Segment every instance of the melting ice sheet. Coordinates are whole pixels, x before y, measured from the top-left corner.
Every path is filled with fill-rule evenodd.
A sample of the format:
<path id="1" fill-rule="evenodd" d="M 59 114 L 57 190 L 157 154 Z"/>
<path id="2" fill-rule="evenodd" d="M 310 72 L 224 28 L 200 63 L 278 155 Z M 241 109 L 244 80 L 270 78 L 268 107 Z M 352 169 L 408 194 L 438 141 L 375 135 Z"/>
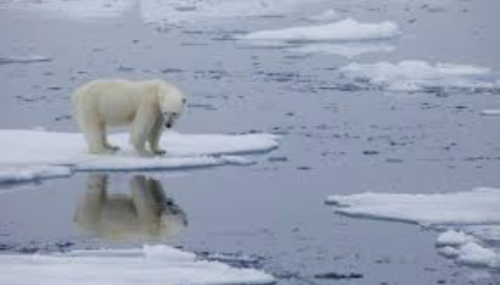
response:
<path id="1" fill-rule="evenodd" d="M 491 89 L 500 88 L 500 81 L 489 68 L 475 66 L 444 63 L 439 63 L 433 64 L 423 61 L 413 60 L 415 61 L 403 61 L 398 63 L 380 62 L 369 64 L 352 63 L 340 69 L 339 72 L 346 77 L 361 82 L 365 82 L 369 84 L 368 88 L 373 87 L 393 91 L 422 91 L 440 89 Z"/>
<path id="2" fill-rule="evenodd" d="M 353 216 L 392 220 L 409 222 L 432 226 L 439 230 L 444 231 L 437 239 L 437 245 L 440 253 L 463 264 L 475 266 L 481 266 L 493 268 L 500 268 L 500 248 L 497 247 L 500 240 L 500 189 L 490 188 L 478 188 L 473 191 L 441 194 L 399 194 L 367 193 L 345 196 L 331 196 L 327 198 L 327 203 L 334 205 L 337 213 Z"/>
<path id="3" fill-rule="evenodd" d="M 249 269 L 237 269 L 219 262 L 198 260 L 195 254 L 183 251 L 167 246 L 146 246 L 142 249 L 112 250 L 95 250 L 75 251 L 61 254 L 9 255 L 0 255 L 0 284 L 21 285 L 37 284 L 42 285 L 82 285 L 95 284 L 118 285 L 136 284 L 159 285 L 171 284 L 175 285 L 192 284 L 274 284 L 274 277 L 257 270 Z"/>
<path id="4" fill-rule="evenodd" d="M 0 130 L 0 182 L 14 182 L 22 180 L 69 175 L 71 170 L 80 171 L 105 170 L 153 170 L 213 166 L 228 164 L 249 164 L 253 162 L 242 155 L 270 151 L 278 146 L 278 137 L 270 134 L 211 135 L 193 134 L 181 134 L 174 132 L 165 132 L 159 145 L 167 151 L 167 155 L 160 157 L 146 158 L 138 156 L 128 143 L 128 134 L 119 134 L 111 135 L 109 139 L 111 143 L 120 146 L 121 150 L 113 155 L 94 155 L 87 153 L 83 135 L 79 133 L 63 133 L 40 131 L 16 130 Z"/>

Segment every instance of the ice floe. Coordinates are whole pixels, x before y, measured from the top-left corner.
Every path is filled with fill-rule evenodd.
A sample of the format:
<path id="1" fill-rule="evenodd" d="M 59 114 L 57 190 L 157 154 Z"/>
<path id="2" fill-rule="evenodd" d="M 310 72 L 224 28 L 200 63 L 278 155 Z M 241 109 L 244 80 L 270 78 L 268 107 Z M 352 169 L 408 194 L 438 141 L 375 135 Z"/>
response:
<path id="1" fill-rule="evenodd" d="M 344 214 L 366 216 L 417 223 L 425 225 L 480 224 L 490 223 L 491 224 L 500 223 L 500 189 L 490 188 L 477 188 L 472 191 L 466 192 L 426 194 L 400 194 L 368 193 L 358 194 L 347 196 L 332 196 L 328 197 L 327 202 L 337 205 L 336 211 Z"/>
<path id="2" fill-rule="evenodd" d="M 483 245 L 482 242 L 471 236 L 459 231 L 449 230 L 439 235 L 437 240 L 438 252 L 444 256 L 455 260 L 461 264 L 479 267 L 500 268 L 500 250 Z"/>
<path id="3" fill-rule="evenodd" d="M 353 41 L 358 41 L 377 40 L 390 39 L 399 36 L 401 33 L 397 25 L 393 22 L 371 23 L 362 23 L 350 18 L 344 20 L 325 24 L 287 28 L 275 30 L 266 30 L 254 32 L 241 36 L 240 39 L 247 40 L 268 40 L 308 42 L 315 41 L 336 41 L 340 42 Z"/>
<path id="4" fill-rule="evenodd" d="M 223 135 L 181 134 L 174 132 L 169 132 L 164 134 L 160 143 L 167 152 L 167 156 L 148 158 L 138 156 L 128 143 L 128 134 L 123 133 L 110 135 L 110 141 L 121 147 L 120 151 L 112 155 L 93 155 L 86 152 L 86 145 L 81 133 L 63 133 L 29 130 L 0 130 L 0 176 L 3 181 L 25 179 L 31 177 L 42 178 L 66 173 L 61 167 L 76 171 L 111 170 L 154 170 L 212 166 L 228 164 L 249 164 L 253 161 L 240 155 L 270 151 L 278 146 L 279 137 L 271 134 L 245 134 Z"/>
<path id="5" fill-rule="evenodd" d="M 447 231 L 442 233 L 438 236 L 438 237 L 436 241 L 436 245 L 441 246 L 457 246 L 465 244 L 471 242 L 475 242 L 478 240 L 472 236 L 460 231 L 450 230 Z"/>
<path id="6" fill-rule="evenodd" d="M 45 12 L 66 17 L 79 19 L 94 18 L 102 18 L 117 17 L 135 5 L 134 1 L 128 0 L 91 0 L 79 1 L 57 0 L 43 0 L 39 1 L 27 0 L 14 0 L 5 4 L 6 8 L 20 9 L 29 11 L 40 12 Z"/>
<path id="7" fill-rule="evenodd" d="M 44 285 L 76 285 L 99 284 L 114 285 L 141 284 L 155 285 L 174 284 L 222 284 L 272 284 L 276 281 L 272 276 L 254 269 L 238 269 L 219 262 L 202 260 L 198 259 L 194 253 L 183 251 L 164 245 L 146 246 L 142 249 L 100 250 L 82 250 L 65 253 L 24 255 L 18 254 L 0 254 L 0 284 L 21 285 L 33 284 Z"/>
<path id="8" fill-rule="evenodd" d="M 402 61 L 398 63 L 380 62 L 367 64 L 353 63 L 339 69 L 342 76 L 361 82 L 365 83 L 370 87 L 393 91 L 421 91 L 441 89 L 467 89 L 471 90 L 480 89 L 494 89 L 500 87 L 500 83 L 491 70 L 487 68 L 469 65 L 464 65 L 445 63 L 440 63 L 432 64 L 424 61 L 414 60 L 409 61 Z"/>
<path id="9" fill-rule="evenodd" d="M 500 240 L 500 189 L 490 188 L 478 188 L 468 192 L 425 194 L 402 194 L 366 193 L 344 196 L 333 195 L 327 198 L 327 203 L 334 205 L 337 213 L 353 216 L 380 219 L 410 222 L 432 227 L 440 231 L 444 231 L 437 239 L 436 244 L 441 254 L 447 257 L 452 258 L 461 264 L 494 268 L 500 268 L 500 249 L 489 241 Z"/>

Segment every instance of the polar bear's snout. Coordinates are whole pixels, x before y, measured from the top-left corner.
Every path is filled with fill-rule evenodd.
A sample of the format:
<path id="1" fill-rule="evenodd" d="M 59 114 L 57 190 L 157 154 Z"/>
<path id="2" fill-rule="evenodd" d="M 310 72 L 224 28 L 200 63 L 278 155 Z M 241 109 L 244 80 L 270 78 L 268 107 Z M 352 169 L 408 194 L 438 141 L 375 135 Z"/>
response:
<path id="1" fill-rule="evenodd" d="M 174 121 L 173 116 L 169 116 L 171 117 L 168 117 L 167 121 L 166 119 L 165 127 L 169 129 L 173 127 Z"/>
<path id="2" fill-rule="evenodd" d="M 178 112 L 172 112 L 170 113 L 166 113 L 164 114 L 165 122 L 165 127 L 169 129 L 173 127 L 175 123 L 180 116 L 180 113 Z"/>

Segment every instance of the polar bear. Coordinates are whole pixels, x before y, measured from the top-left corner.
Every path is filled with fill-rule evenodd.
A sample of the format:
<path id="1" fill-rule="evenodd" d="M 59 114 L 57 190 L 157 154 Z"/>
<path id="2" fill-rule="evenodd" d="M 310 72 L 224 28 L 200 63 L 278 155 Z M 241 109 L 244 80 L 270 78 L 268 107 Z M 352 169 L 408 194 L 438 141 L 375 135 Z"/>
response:
<path id="1" fill-rule="evenodd" d="M 186 100 L 181 91 L 174 86 L 161 80 L 135 81 L 121 80 L 96 80 L 83 85 L 74 92 L 72 99 L 78 123 L 85 137 L 90 153 L 99 154 L 113 153 L 120 148 L 109 144 L 106 137 L 106 127 L 121 126 L 128 126 L 130 133 L 130 142 L 141 156 L 161 155 L 165 153 L 158 145 L 163 129 L 163 125 L 170 129 L 183 111 Z M 149 143 L 149 152 L 146 148 L 146 142 Z"/>

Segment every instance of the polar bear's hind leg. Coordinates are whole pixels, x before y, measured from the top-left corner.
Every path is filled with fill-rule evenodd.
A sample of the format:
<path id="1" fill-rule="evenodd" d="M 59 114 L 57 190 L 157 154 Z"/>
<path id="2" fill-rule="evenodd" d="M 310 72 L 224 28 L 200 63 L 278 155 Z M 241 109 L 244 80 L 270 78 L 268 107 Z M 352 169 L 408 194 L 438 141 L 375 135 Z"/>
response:
<path id="1" fill-rule="evenodd" d="M 109 145 L 106 140 L 106 134 L 104 125 L 96 120 L 92 120 L 91 122 L 87 122 L 82 128 L 89 148 L 89 153 L 100 154 L 106 154 L 115 152 L 117 149 Z"/>

